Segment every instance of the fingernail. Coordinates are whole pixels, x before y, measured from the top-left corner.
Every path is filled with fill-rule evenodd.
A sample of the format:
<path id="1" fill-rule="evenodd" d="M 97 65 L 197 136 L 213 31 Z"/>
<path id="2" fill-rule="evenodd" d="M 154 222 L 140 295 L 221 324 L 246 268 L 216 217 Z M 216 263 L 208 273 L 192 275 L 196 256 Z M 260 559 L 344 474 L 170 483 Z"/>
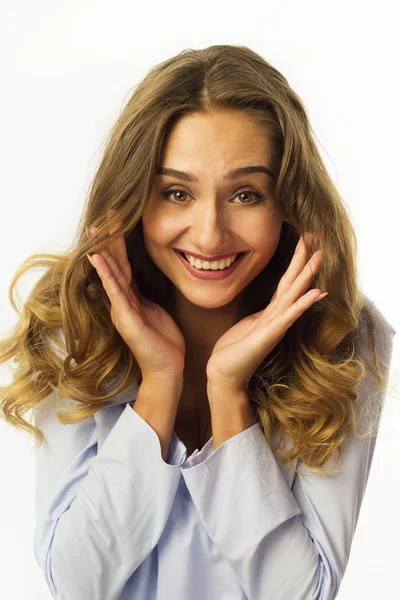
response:
<path id="1" fill-rule="evenodd" d="M 111 217 L 116 215 L 118 211 L 115 209 L 111 209 L 107 211 L 107 217 L 110 218 L 111 218 Z"/>
<path id="2" fill-rule="evenodd" d="M 329 292 L 324 292 L 326 293 L 322 293 L 314 302 L 314 303 L 322 299 L 329 294 L 327 293 Z"/>
<path id="3" fill-rule="evenodd" d="M 93 267 L 94 265 L 92 258 L 88 255 L 90 254 L 86 254 L 86 256 L 91 264 L 92 264 Z"/>

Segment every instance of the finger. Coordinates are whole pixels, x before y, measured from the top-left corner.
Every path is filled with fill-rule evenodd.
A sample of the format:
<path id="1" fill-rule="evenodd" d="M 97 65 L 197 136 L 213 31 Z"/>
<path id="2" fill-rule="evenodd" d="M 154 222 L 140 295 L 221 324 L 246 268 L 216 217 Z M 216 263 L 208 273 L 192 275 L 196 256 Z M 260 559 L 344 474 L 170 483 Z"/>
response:
<path id="1" fill-rule="evenodd" d="M 121 284 L 125 292 L 128 293 L 127 286 L 129 286 L 132 280 L 131 267 L 127 255 L 125 243 L 123 239 L 123 235 L 121 235 L 121 240 L 117 240 L 115 243 L 111 243 L 109 247 L 97 252 L 96 255 L 99 255 L 106 259 L 113 257 L 114 261 L 110 267 L 117 277 L 117 273 L 114 267 L 116 262 L 119 264 L 127 281 L 127 285 L 122 284 Z M 94 226 L 86 227 L 86 230 L 89 238 L 95 237 L 99 234 L 100 228 Z M 116 231 L 120 224 L 117 224 L 112 227 L 112 232 Z M 113 247 L 113 252 L 108 248 Z M 122 244 L 123 248 L 118 247 Z M 114 250 L 117 246 L 118 251 Z"/>
<path id="2" fill-rule="evenodd" d="M 102 250 L 95 253 L 90 257 L 87 255 L 89 259 L 91 258 L 101 256 L 106 262 L 109 268 L 123 290 L 128 293 L 129 282 L 126 281 L 124 272 L 123 271 L 114 258 L 108 246 Z M 97 227 L 92 226 L 86 228 L 89 237 L 96 237 L 99 233 L 100 229 Z M 98 260 L 99 259 L 95 258 L 96 264 L 98 264 Z M 90 261 L 93 266 L 95 266 L 93 262 L 94 261 Z"/>
<path id="3" fill-rule="evenodd" d="M 303 307 L 303 303 L 304 301 L 308 307 L 321 293 L 321 289 L 316 288 L 309 290 L 310 285 L 313 278 L 317 273 L 322 261 L 322 250 L 318 250 L 310 259 L 291 285 L 282 295 L 279 300 L 279 311 L 284 311 L 298 303 L 297 306 Z M 307 289 L 309 291 L 306 295 Z"/>
<path id="4" fill-rule="evenodd" d="M 294 253 L 291 261 L 288 268 L 280 280 L 277 289 L 277 295 L 278 297 L 289 289 L 293 282 L 299 274 L 303 269 L 306 263 L 307 254 L 307 250 L 302 236 L 300 236 L 299 240 Z"/>
<path id="5" fill-rule="evenodd" d="M 130 284 L 132 275 L 131 266 L 128 258 L 126 245 L 123 233 L 109 245 L 110 251 L 115 260 L 119 263 L 122 269 L 129 284 Z M 109 235 L 111 235 L 117 231 L 122 228 L 123 222 L 121 220 L 116 222 L 113 226 L 110 226 Z M 118 214 L 118 211 L 114 209 L 107 211 L 107 220 L 109 224 L 112 218 Z"/>
<path id="6" fill-rule="evenodd" d="M 108 249 L 107 247 L 99 253 L 106 262 L 112 273 L 121 287 L 127 295 L 129 300 L 133 303 L 139 312 L 141 305 L 147 305 L 147 299 L 143 297 L 135 281 L 130 276 L 130 282 L 126 281 L 126 277 L 121 265 L 117 262 Z"/>
<path id="7" fill-rule="evenodd" d="M 107 227 L 109 236 L 117 231 L 122 225 L 122 221 L 119 221 L 110 226 L 111 220 L 113 214 L 116 214 L 117 211 L 113 210 L 109 210 L 107 213 Z M 122 234 L 118 238 L 113 240 L 115 241 L 109 243 L 110 250 L 114 257 L 118 260 L 119 255 L 120 251 L 119 243 L 121 238 L 123 238 Z M 89 238 L 94 237 L 98 235 L 101 229 L 101 228 L 93 226 L 89 227 L 87 225 L 86 232 Z"/>
<path id="8" fill-rule="evenodd" d="M 116 280 L 121 288 L 130 298 L 134 296 L 134 293 L 129 283 L 126 279 L 124 272 L 118 262 L 114 258 L 108 248 L 101 250 L 101 253 L 97 253 L 93 256 L 100 256 L 105 262 L 107 267 L 110 271 L 113 276 Z"/>
<path id="9" fill-rule="evenodd" d="M 120 229 L 122 225 L 122 221 L 119 221 L 112 226 L 111 225 L 111 218 L 117 214 L 117 210 L 109 210 L 107 213 L 107 221 L 109 225 L 109 235 L 111 235 Z M 120 243 L 122 235 L 119 238 L 110 243 L 109 247 L 112 254 L 117 260 L 120 258 L 121 252 Z"/>
<path id="10" fill-rule="evenodd" d="M 300 275 L 307 273 L 312 278 L 316 272 L 315 267 L 320 265 L 322 254 L 322 250 L 317 250 L 307 262 L 308 250 L 303 237 L 301 235 L 299 241 L 296 247 L 294 255 L 288 268 L 281 279 L 277 288 L 278 296 L 283 292 L 285 292 L 290 288 Z M 307 234 L 307 239 L 311 241 L 311 234 Z"/>
<path id="11" fill-rule="evenodd" d="M 305 294 L 301 296 L 293 303 L 288 306 L 278 317 L 278 326 L 283 326 L 287 330 L 317 299 L 321 294 L 320 290 L 310 290 Z"/>
<path id="12" fill-rule="evenodd" d="M 111 256 L 106 259 L 101 254 L 94 254 L 88 258 L 96 270 L 102 282 L 102 284 L 112 304 L 115 312 L 120 315 L 127 314 L 127 312 L 132 310 L 132 303 L 136 308 L 138 301 L 134 293 L 126 281 L 122 271 L 115 262 L 114 267 L 118 273 L 117 278 L 107 260 L 113 260 Z"/>

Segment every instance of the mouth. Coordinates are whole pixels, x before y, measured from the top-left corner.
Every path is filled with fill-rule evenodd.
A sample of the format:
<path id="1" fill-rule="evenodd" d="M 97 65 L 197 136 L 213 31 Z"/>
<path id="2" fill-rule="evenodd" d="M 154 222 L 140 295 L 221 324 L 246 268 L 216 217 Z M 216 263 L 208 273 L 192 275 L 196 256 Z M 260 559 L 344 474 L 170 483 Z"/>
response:
<path id="1" fill-rule="evenodd" d="M 184 260 L 190 264 L 189 260 L 186 257 L 185 253 L 181 251 L 177 250 L 174 251 L 181 255 L 184 259 Z M 246 252 L 242 252 L 237 254 L 235 259 L 232 264 L 234 264 L 242 255 L 246 254 Z M 210 261 L 208 262 L 212 262 L 214 261 Z"/>
<path id="2" fill-rule="evenodd" d="M 215 282 L 228 279 L 237 270 L 245 259 L 244 257 L 250 252 L 248 251 L 239 253 L 233 262 L 227 267 L 214 269 L 216 268 L 203 269 L 197 268 L 188 261 L 185 256 L 182 255 L 182 251 L 175 249 L 174 250 L 184 268 L 184 270 L 188 272 L 190 277 L 209 282 Z"/>

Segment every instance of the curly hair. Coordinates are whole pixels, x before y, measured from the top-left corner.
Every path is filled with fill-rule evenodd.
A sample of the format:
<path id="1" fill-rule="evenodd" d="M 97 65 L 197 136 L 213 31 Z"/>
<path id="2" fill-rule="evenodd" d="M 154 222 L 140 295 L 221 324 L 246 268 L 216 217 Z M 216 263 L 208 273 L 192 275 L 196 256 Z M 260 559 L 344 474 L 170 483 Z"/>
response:
<path id="1" fill-rule="evenodd" d="M 144 245 L 141 217 L 159 167 L 161 154 L 174 123 L 185 114 L 237 109 L 267 131 L 280 168 L 272 199 L 283 223 L 278 248 L 267 266 L 248 285 L 246 314 L 262 310 L 269 303 L 284 272 L 288 267 L 300 236 L 310 231 L 317 235 L 307 242 L 308 259 L 321 246 L 325 259 L 310 285 L 329 292 L 324 301 L 313 304 L 290 328 L 282 340 L 257 369 L 249 384 L 249 397 L 266 440 L 271 446 L 271 434 L 275 429 L 282 439 L 290 437 L 293 445 L 285 450 L 279 446 L 272 448 L 286 466 L 299 459 L 313 472 L 326 474 L 322 467 L 337 450 L 339 463 L 342 443 L 347 436 L 364 437 L 377 434 L 380 410 L 379 401 L 367 410 L 371 422 L 363 433 L 359 431 L 356 404 L 367 369 L 367 360 L 357 354 L 356 339 L 367 327 L 372 369 L 382 392 L 388 384 L 379 369 L 373 311 L 357 284 L 357 240 L 347 210 L 321 159 L 304 106 L 283 75 L 257 53 L 244 46 L 216 45 L 200 50 L 187 49 L 153 67 L 135 89 L 107 137 L 100 164 L 94 176 L 73 243 L 62 255 L 34 254 L 23 262 L 12 279 L 8 298 L 20 317 L 11 336 L 0 342 L 0 363 L 12 359 L 13 381 L 0 389 L 1 417 L 15 427 L 26 430 L 42 443 L 44 433 L 22 416 L 50 394 L 74 401 L 56 415 L 62 423 L 78 423 L 106 407 L 112 398 L 141 381 L 141 371 L 134 356 L 117 331 L 110 318 L 111 303 L 95 270 L 88 262 L 85 254 L 99 252 L 113 242 L 122 232 L 107 233 L 121 220 L 133 277 L 143 295 L 168 310 L 173 284 L 153 262 Z M 20 312 L 13 298 L 18 278 L 31 267 L 47 268 L 31 291 Z M 85 227 L 93 225 L 101 230 L 94 240 L 87 237 Z M 116 208 L 118 215 L 107 221 L 107 212 Z"/>

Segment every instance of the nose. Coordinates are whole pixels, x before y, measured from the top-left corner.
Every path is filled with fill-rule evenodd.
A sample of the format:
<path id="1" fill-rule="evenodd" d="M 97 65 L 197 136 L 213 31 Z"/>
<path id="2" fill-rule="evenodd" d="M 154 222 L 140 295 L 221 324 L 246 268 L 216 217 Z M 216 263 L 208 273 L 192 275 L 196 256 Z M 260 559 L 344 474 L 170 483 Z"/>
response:
<path id="1" fill-rule="evenodd" d="M 193 246 L 201 250 L 201 254 L 209 256 L 215 256 L 229 252 L 229 248 L 232 248 L 232 225 L 228 211 L 221 210 L 215 203 L 209 202 L 199 203 L 191 215 L 192 220 L 191 225 Z"/>

